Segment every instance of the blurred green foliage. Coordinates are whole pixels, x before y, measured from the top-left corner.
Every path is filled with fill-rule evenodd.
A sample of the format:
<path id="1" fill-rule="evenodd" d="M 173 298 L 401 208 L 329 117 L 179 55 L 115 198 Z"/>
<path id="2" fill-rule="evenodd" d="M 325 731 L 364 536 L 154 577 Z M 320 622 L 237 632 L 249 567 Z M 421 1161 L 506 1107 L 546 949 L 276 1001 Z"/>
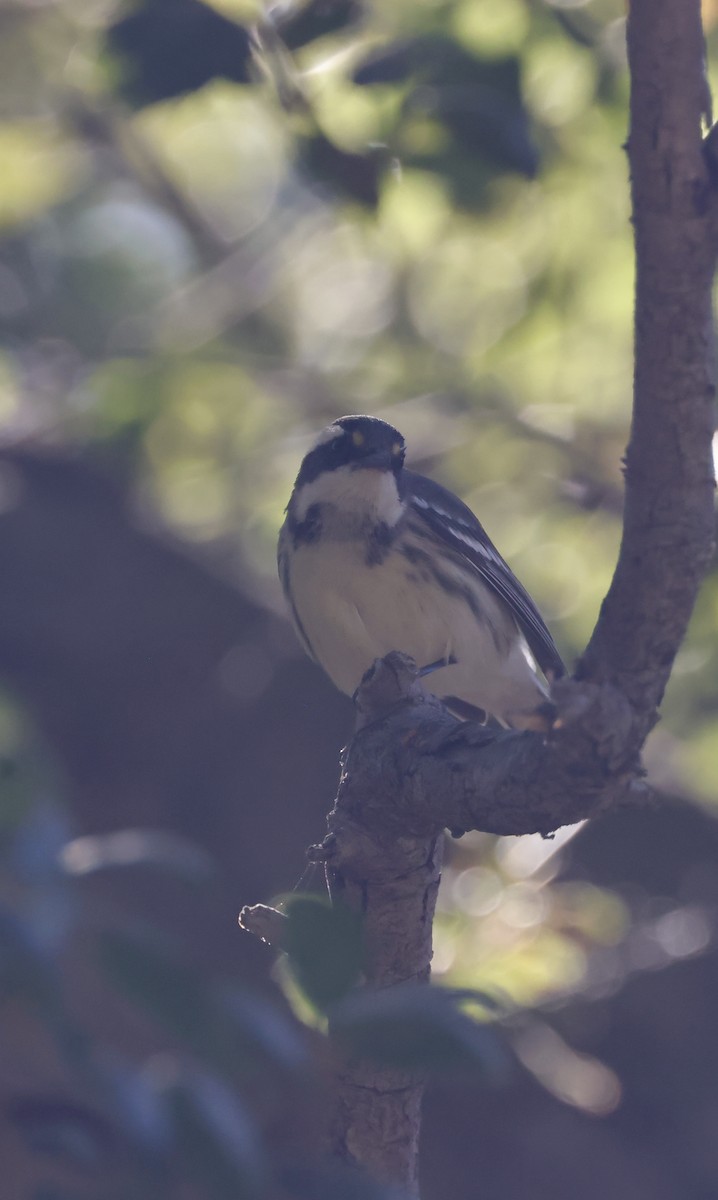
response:
<path id="1" fill-rule="evenodd" d="M 620 534 L 621 460 L 630 414 L 632 259 L 625 157 L 627 82 L 622 4 L 476 0 L 310 1 L 307 5 L 148 0 L 129 5 L 80 0 L 31 5 L 12 0 L 0 9 L 0 425 L 4 440 L 31 438 L 110 457 L 128 474 L 142 503 L 232 578 L 240 554 L 254 593 L 278 603 L 273 544 L 297 466 L 312 432 L 344 411 L 368 411 L 391 419 L 407 436 L 411 461 L 457 490 L 476 511 L 543 609 L 569 663 L 586 642 L 612 571 Z M 502 843 L 470 834 L 449 858 L 437 925 L 436 975 L 463 986 L 488 988 L 521 1003 L 579 984 L 590 947 L 620 942 L 629 917 L 618 897 L 587 885 L 555 883 L 554 843 Z M 233 1026 L 299 1051 L 290 1026 L 267 1033 L 246 999 L 228 997 L 158 951 L 116 934 L 104 943 L 104 961 L 115 981 L 204 1062 L 194 1075 L 170 1074 L 153 1128 L 181 1143 L 204 1179 L 211 1161 L 213 1195 L 253 1195 L 264 1186 L 249 1118 L 215 1075 Z M 74 917 L 68 878 L 88 854 L 62 852 L 69 835 L 54 810 L 38 817 L 11 772 L 2 778 L 1 838 L 9 877 L 21 878 L 19 899 L 0 915 L 0 985 L 6 997 L 19 989 L 63 1037 L 67 1034 L 52 978 L 52 949 Z M 703 592 L 647 757 L 655 778 L 713 802 L 718 784 L 718 578 L 713 574 Z M 117 867 L 117 848 L 94 842 L 89 859 Z M 342 992 L 344 983 L 313 981 L 322 1005 Z M 0 711 L 0 729 L 12 741 L 16 713 L 8 702 Z M 322 1182 L 302 1176 L 296 1195 L 320 1195 Z M 202 1043 L 209 1024 L 220 1044 Z M 706 6 L 709 35 L 718 13 Z"/>
<path id="2" fill-rule="evenodd" d="M 93 904 L 83 889 L 87 876 L 131 868 L 171 871 L 187 886 L 196 886 L 199 851 L 178 839 L 147 829 L 73 839 L 59 805 L 37 800 L 36 767 L 17 748 L 6 760 L 6 794 L 16 805 L 6 808 L 0 846 L 0 1012 L 5 1022 L 16 1020 L 13 1005 L 19 1005 L 38 1038 L 44 1029 L 81 1099 L 20 1093 L 4 1108 L 29 1150 L 63 1167 L 114 1170 L 111 1146 L 122 1138 L 127 1194 L 138 1200 L 176 1196 L 179 1179 L 190 1179 L 208 1200 L 271 1200 L 275 1195 L 320 1200 L 332 1185 L 356 1200 L 390 1200 L 389 1192 L 360 1176 L 317 1167 L 306 1152 L 285 1158 L 269 1145 L 256 1113 L 276 1111 L 279 1096 L 295 1106 L 316 1107 L 321 1085 L 317 1064 L 299 1027 L 278 1006 L 195 968 L 160 928 L 141 927 Z M 290 902 L 286 936 L 289 959 L 306 996 L 329 1015 L 331 1033 L 313 1036 L 331 1044 L 391 1066 L 416 1069 L 480 1071 L 496 1081 L 507 1068 L 492 1030 L 467 1017 L 460 1005 L 488 1002 L 480 995 L 412 986 L 382 992 L 346 994 L 357 981 L 361 952 L 359 918 L 316 897 L 296 895 Z M 174 1047 L 138 1064 L 92 1037 L 72 1012 L 59 962 L 81 935 L 90 936 L 94 957 L 106 979 L 152 1020 Z"/>

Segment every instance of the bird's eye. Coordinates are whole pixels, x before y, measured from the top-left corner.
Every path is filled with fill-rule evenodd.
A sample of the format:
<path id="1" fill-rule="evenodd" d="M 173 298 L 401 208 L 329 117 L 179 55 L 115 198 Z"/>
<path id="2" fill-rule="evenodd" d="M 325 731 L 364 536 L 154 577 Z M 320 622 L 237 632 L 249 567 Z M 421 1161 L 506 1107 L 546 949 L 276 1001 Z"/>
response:
<path id="1" fill-rule="evenodd" d="M 359 430 L 355 430 L 352 434 L 352 439 L 354 446 L 359 447 L 363 446 L 365 442 L 365 437 L 363 433 Z"/>

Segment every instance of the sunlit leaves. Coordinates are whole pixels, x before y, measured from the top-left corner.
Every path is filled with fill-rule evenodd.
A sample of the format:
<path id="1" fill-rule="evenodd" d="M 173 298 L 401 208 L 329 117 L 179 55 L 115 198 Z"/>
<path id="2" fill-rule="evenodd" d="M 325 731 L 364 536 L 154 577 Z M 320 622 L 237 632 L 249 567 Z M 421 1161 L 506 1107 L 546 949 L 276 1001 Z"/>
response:
<path id="1" fill-rule="evenodd" d="M 211 1200 L 258 1200 L 264 1190 L 266 1168 L 257 1131 L 246 1109 L 231 1090 L 214 1078 L 199 1071 L 184 1071 L 164 1080 L 164 1095 L 176 1129 L 181 1156 L 187 1172 L 202 1185 Z"/>
<path id="2" fill-rule="evenodd" d="M 238 88 L 216 80 L 211 86 L 172 103 L 148 108 L 136 118 L 138 130 L 149 140 L 152 153 L 184 196 L 197 206 L 199 217 L 227 243 L 248 233 L 267 218 L 273 206 L 287 166 L 288 130 L 271 106 L 263 103 L 259 89 Z"/>
<path id="3" fill-rule="evenodd" d="M 0 230 L 22 221 L 32 219 L 52 205 L 60 203 L 76 189 L 87 165 L 80 146 L 65 137 L 60 136 L 54 122 L 37 119 L 31 121 L 0 122 L 0 159 L 3 165 L 3 183 L 0 192 Z"/>

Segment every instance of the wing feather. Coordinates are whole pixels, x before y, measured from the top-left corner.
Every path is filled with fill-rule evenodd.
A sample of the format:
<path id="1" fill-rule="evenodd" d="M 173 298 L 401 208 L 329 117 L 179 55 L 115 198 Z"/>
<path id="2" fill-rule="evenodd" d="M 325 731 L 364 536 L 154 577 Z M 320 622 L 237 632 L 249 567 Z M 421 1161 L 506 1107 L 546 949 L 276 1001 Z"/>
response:
<path id="1" fill-rule="evenodd" d="M 484 582 L 506 603 L 525 638 L 532 653 L 544 673 L 560 678 L 567 671 L 551 635 L 535 603 L 496 549 L 473 512 L 452 493 L 435 482 L 410 471 L 403 471 L 404 497 L 410 507 L 442 542 L 472 566 Z"/>

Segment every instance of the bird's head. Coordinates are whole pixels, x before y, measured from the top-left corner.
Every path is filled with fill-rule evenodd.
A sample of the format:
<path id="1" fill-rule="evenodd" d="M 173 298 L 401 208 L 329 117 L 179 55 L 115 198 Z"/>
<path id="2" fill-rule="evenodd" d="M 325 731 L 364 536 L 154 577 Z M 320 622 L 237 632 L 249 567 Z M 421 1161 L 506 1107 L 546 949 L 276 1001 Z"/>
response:
<path id="1" fill-rule="evenodd" d="M 303 460 L 295 486 L 299 488 L 314 481 L 322 475 L 342 469 L 351 471 L 369 469 L 399 473 L 403 465 L 405 453 L 405 443 L 403 437 L 393 426 L 378 418 L 362 415 L 350 415 L 338 419 L 323 430 Z"/>

